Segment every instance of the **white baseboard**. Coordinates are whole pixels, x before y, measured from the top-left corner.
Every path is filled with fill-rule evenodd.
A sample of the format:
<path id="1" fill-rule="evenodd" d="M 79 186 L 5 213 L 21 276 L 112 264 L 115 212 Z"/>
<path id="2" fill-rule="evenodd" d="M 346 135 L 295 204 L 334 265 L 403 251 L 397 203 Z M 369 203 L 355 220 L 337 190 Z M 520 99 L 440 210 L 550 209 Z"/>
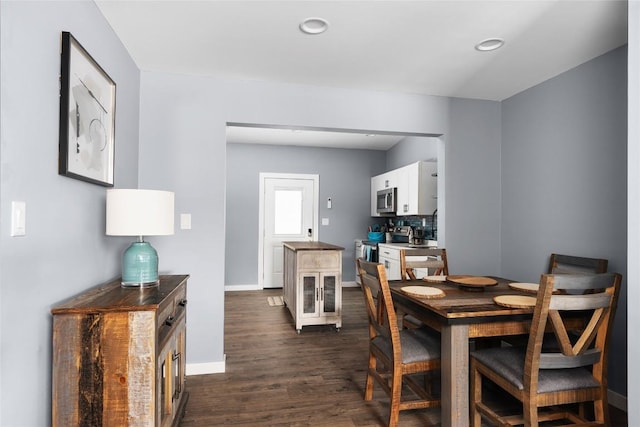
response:
<path id="1" fill-rule="evenodd" d="M 248 291 L 261 290 L 262 288 L 257 284 L 247 284 L 243 285 L 225 285 L 224 290 L 227 291 Z"/>
<path id="2" fill-rule="evenodd" d="M 627 407 L 627 397 L 613 391 L 609 389 L 607 395 L 609 404 L 612 406 L 625 412 L 628 412 Z"/>
<path id="3" fill-rule="evenodd" d="M 190 364 L 186 364 L 185 372 L 186 376 L 197 375 L 202 375 L 220 373 L 224 373 L 226 366 L 226 353 L 225 355 L 225 360 L 218 362 L 198 363 Z"/>
<path id="4" fill-rule="evenodd" d="M 260 290 L 264 289 L 257 284 L 246 284 L 242 285 L 225 285 L 224 290 L 227 291 L 249 291 Z M 354 281 L 342 281 L 342 287 L 360 287 L 360 284 Z"/>

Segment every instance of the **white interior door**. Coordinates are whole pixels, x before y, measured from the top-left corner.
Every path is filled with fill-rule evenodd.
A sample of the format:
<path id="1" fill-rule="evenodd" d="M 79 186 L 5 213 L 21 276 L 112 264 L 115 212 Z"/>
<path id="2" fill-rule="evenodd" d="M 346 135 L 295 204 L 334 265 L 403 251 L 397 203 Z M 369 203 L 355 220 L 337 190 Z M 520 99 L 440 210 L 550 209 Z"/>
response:
<path id="1" fill-rule="evenodd" d="M 317 230 L 318 222 L 317 217 L 318 195 L 318 175 L 266 174 L 260 174 L 261 199 L 260 204 L 261 213 L 260 236 L 260 249 L 259 284 L 263 288 L 278 288 L 283 286 L 283 241 L 317 241 Z"/>

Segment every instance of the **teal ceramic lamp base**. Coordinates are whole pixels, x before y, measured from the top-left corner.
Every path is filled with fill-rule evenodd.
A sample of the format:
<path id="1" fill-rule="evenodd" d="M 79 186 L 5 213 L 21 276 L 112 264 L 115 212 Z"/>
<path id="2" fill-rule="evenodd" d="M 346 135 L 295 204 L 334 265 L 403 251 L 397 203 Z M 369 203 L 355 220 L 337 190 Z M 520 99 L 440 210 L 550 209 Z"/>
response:
<path id="1" fill-rule="evenodd" d="M 124 253 L 122 267 L 123 267 L 121 283 L 122 287 L 144 287 L 157 286 L 159 282 L 158 273 L 158 256 L 156 251 L 149 243 L 144 241 L 140 237 L 139 241 L 133 242 Z"/>

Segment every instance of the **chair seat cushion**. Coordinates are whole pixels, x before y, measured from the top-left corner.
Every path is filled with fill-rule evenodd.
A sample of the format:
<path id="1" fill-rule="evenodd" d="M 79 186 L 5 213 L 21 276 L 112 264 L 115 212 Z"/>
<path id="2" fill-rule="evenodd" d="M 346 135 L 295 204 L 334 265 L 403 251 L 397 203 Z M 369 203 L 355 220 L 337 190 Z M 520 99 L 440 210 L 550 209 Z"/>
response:
<path id="1" fill-rule="evenodd" d="M 523 391 L 524 362 L 527 349 L 518 347 L 503 347 L 501 348 L 490 348 L 476 351 L 471 353 L 471 357 L 476 359 L 497 373 L 519 389 Z M 598 382 L 594 379 L 590 371 L 585 368 L 570 368 L 566 369 L 540 369 L 538 377 L 538 393 L 543 393 L 575 389 L 595 387 L 599 386 Z"/>
<path id="2" fill-rule="evenodd" d="M 413 316 L 408 314 L 403 317 L 403 322 L 410 324 L 414 327 L 421 327 L 425 325 L 420 321 L 420 320 Z"/>
<path id="3" fill-rule="evenodd" d="M 553 333 L 550 332 L 545 334 L 543 338 L 542 347 L 543 351 L 551 352 L 554 351 L 560 351 L 560 347 L 556 338 Z M 525 348 L 528 344 L 529 335 L 516 335 L 512 336 L 503 337 L 502 340 L 512 346 L 519 346 Z M 570 333 L 569 338 L 574 345 L 576 340 L 574 334 Z"/>
<path id="4" fill-rule="evenodd" d="M 410 363 L 428 360 L 440 359 L 440 337 L 438 333 L 427 328 L 419 328 L 417 329 L 408 329 L 400 330 L 400 338 L 402 353 L 402 363 Z M 375 346 L 385 354 L 388 358 L 392 359 L 392 351 L 390 339 L 382 336 L 378 336 L 371 341 L 371 345 Z"/>

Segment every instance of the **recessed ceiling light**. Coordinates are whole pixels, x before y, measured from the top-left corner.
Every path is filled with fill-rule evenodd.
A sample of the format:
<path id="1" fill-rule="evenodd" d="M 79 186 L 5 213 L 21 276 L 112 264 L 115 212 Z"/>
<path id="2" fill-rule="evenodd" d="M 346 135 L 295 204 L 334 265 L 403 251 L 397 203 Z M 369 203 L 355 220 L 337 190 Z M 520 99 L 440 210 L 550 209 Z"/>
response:
<path id="1" fill-rule="evenodd" d="M 320 34 L 324 32 L 328 29 L 329 23 L 324 19 L 316 17 L 312 17 L 310 18 L 306 18 L 299 26 L 300 30 L 305 33 L 311 35 Z"/>
<path id="2" fill-rule="evenodd" d="M 497 49 L 503 46 L 504 44 L 504 40 L 499 38 L 490 38 L 482 41 L 475 46 L 475 49 L 479 51 L 492 51 Z"/>

